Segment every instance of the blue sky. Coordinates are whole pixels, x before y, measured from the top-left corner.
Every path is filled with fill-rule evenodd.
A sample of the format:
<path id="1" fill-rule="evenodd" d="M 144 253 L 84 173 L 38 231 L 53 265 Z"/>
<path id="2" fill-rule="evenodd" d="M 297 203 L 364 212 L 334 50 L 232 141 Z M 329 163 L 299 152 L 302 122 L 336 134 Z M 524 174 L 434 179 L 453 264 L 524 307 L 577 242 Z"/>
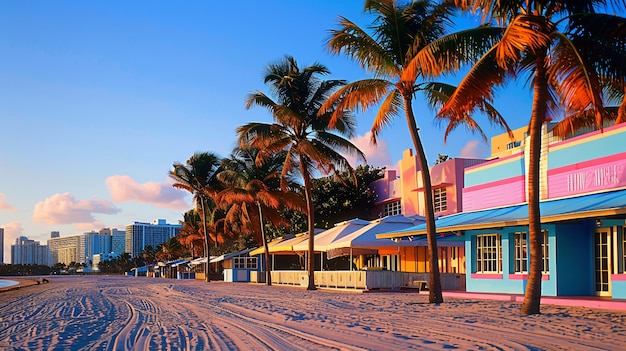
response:
<path id="1" fill-rule="evenodd" d="M 251 121 L 271 122 L 271 116 L 263 109 L 244 110 L 244 96 L 255 89 L 265 90 L 262 79 L 262 68 L 287 54 L 295 57 L 302 67 L 319 61 L 332 71 L 330 78 L 351 81 L 369 76 L 356 64 L 343 57 L 330 55 L 323 46 L 329 29 L 336 28 L 337 15 L 342 15 L 363 26 L 372 19 L 362 12 L 363 1 L 282 1 L 245 1 L 236 3 L 217 1 L 8 1 L 0 2 L 0 195 L 0 227 L 5 228 L 5 262 L 10 262 L 9 247 L 20 234 L 44 243 L 54 229 L 66 236 L 107 227 L 122 229 L 134 221 L 150 222 L 157 218 L 165 218 L 170 223 L 177 223 L 191 206 L 191 196 L 171 187 L 167 175 L 174 162 L 184 162 L 196 151 L 211 151 L 226 157 L 235 145 L 235 127 Z M 434 113 L 418 100 L 414 108 L 431 165 L 439 153 L 455 157 L 488 157 L 488 146 L 476 136 L 459 129 L 449 137 L 447 145 L 443 144 L 442 127 L 432 123 Z M 355 140 L 375 166 L 393 166 L 412 145 L 403 117 L 382 133 L 379 147 L 369 147 L 367 134 L 373 119 L 373 111 L 358 115 L 358 136 Z M 529 90 L 509 89 L 501 93 L 497 105 L 513 128 L 525 126 L 530 112 L 530 94 Z M 500 134 L 481 119 L 488 136 Z"/>

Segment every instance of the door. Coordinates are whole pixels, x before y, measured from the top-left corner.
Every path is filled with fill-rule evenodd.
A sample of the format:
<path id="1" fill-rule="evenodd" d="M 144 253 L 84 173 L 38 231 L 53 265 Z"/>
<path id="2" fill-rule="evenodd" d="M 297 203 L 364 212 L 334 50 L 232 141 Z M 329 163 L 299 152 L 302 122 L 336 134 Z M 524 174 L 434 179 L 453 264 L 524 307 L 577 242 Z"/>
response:
<path id="1" fill-rule="evenodd" d="M 595 289 L 596 295 L 603 296 L 611 296 L 611 284 L 610 279 L 612 262 L 611 264 L 611 236 L 610 228 L 598 228 L 595 233 L 594 243 L 595 255 Z"/>

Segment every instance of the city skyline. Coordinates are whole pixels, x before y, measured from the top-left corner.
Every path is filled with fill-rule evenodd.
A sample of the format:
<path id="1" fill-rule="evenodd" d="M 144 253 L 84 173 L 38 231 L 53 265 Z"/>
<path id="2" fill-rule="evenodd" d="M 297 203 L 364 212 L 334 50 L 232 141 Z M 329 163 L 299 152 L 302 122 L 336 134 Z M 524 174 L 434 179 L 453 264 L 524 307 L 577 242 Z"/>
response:
<path id="1" fill-rule="evenodd" d="M 45 242 L 54 230 L 65 236 L 106 228 L 122 228 L 136 221 L 147 222 L 163 217 L 169 223 L 178 223 L 184 212 L 193 207 L 190 195 L 172 187 L 167 175 L 174 162 L 184 162 L 196 151 L 211 151 L 226 158 L 236 145 L 235 127 L 251 121 L 271 122 L 271 116 L 261 108 L 244 109 L 245 95 L 257 89 L 267 91 L 262 81 L 263 67 L 291 54 L 302 66 L 320 62 L 333 73 L 327 78 L 351 81 L 371 76 L 347 58 L 330 54 L 323 46 L 329 30 L 337 27 L 338 16 L 343 16 L 366 27 L 372 18 L 362 12 L 363 3 L 323 1 L 312 3 L 274 2 L 267 4 L 249 3 L 232 17 L 232 6 L 225 3 L 187 2 L 183 5 L 158 1 L 147 3 L 51 3 L 39 1 L 27 4 L 18 2 L 0 4 L 0 20 L 6 29 L 0 39 L 1 86 L 0 133 L 0 227 L 5 229 L 5 258 L 8 244 L 20 235 Z M 490 146 L 476 135 L 468 134 L 461 128 L 450 135 L 446 145 L 443 141 L 443 127 L 433 123 L 434 112 L 419 98 L 414 107 L 430 165 L 440 153 L 455 157 L 487 157 Z M 377 148 L 369 144 L 369 132 L 375 114 L 375 109 L 357 115 L 357 135 L 353 142 L 362 149 L 371 165 L 393 167 L 412 144 L 403 119 L 399 118 L 382 133 Z M 496 104 L 512 129 L 526 125 L 530 111 L 531 91 L 514 86 L 502 91 Z M 487 136 L 501 134 L 501 130 L 492 128 L 485 119 L 479 118 Z M 456 22 L 469 26 L 478 25 L 478 20 L 463 19 Z M 454 83 L 460 76 L 440 79 Z"/>

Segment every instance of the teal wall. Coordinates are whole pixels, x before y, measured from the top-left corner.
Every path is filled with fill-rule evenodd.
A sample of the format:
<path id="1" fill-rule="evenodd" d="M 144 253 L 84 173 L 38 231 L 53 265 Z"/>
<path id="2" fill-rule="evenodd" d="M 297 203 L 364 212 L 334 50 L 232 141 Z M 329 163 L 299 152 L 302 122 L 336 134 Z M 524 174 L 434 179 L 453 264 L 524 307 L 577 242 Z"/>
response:
<path id="1" fill-rule="evenodd" d="M 594 279 L 594 256 L 593 235 L 595 228 L 595 220 L 578 221 L 574 224 L 565 224 L 557 225 L 556 250 L 556 265 L 558 266 L 557 277 L 557 291 L 559 296 L 591 296 L 595 295 Z"/>
<path id="2" fill-rule="evenodd" d="M 626 131 L 610 135 L 604 134 L 603 138 L 599 138 L 592 140 L 588 140 L 583 143 L 574 143 L 570 146 L 557 149 L 549 152 L 548 163 L 548 169 L 553 169 L 573 164 L 592 160 L 617 154 L 622 152 L 626 152 L 626 144 L 624 141 Z"/>
<path id="3" fill-rule="evenodd" d="M 469 187 L 489 183 L 520 176 L 525 174 L 524 167 L 524 159 L 522 156 L 521 158 L 507 162 L 499 161 L 502 163 L 495 165 L 491 165 L 491 163 L 485 163 L 485 166 L 478 166 L 474 168 L 469 172 L 465 171 L 464 183 L 464 187 Z"/>
<path id="4" fill-rule="evenodd" d="M 466 257 L 467 267 L 471 269 L 466 273 L 466 292 L 494 293 L 525 294 L 527 279 L 511 279 L 510 275 L 514 273 L 514 232 L 528 232 L 528 226 L 516 226 L 499 229 L 472 230 L 465 232 L 466 244 Z M 475 236 L 482 234 L 498 234 L 502 235 L 502 279 L 494 279 L 472 278 L 472 274 L 476 272 L 476 243 Z M 556 255 L 556 236 L 555 234 L 556 226 L 552 224 L 542 225 L 542 229 L 548 229 L 549 251 L 550 259 L 549 263 L 550 267 L 550 272 L 549 279 L 542 281 L 542 295 L 547 296 L 557 296 L 557 263 L 555 259 Z"/>

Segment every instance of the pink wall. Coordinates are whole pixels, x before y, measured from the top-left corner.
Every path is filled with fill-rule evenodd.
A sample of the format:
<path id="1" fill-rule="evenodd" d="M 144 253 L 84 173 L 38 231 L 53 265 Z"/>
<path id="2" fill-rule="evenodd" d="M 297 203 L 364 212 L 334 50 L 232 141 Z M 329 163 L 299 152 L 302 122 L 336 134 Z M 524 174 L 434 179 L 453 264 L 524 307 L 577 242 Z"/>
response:
<path id="1" fill-rule="evenodd" d="M 417 189 L 420 186 L 418 182 L 419 182 L 418 172 L 419 168 L 417 158 L 413 153 L 411 149 L 408 149 L 403 152 L 403 158 L 399 161 L 400 169 L 401 192 L 402 200 L 402 214 L 417 214 L 424 215 L 423 207 L 423 200 L 418 198 L 418 193 L 413 190 Z"/>
<path id="2" fill-rule="evenodd" d="M 626 186 L 626 153 L 621 153 L 615 155 L 578 163 L 554 169 L 548 171 L 548 181 L 549 197 L 554 198 L 618 188 Z"/>
<path id="3" fill-rule="evenodd" d="M 526 201 L 525 180 L 525 176 L 519 176 L 511 178 L 471 187 L 463 189 L 463 211 L 469 211 L 495 207 L 521 203 Z"/>
<path id="4" fill-rule="evenodd" d="M 399 173 L 392 170 L 387 171 L 384 178 L 373 183 L 372 187 L 378 195 L 378 203 L 381 207 L 378 211 L 382 211 L 382 204 L 401 199 L 402 213 L 424 215 L 424 203 L 422 179 L 417 160 L 411 149 L 403 151 L 403 157 L 399 164 Z M 471 159 L 455 158 L 430 167 L 431 182 L 434 188 L 446 187 L 447 210 L 435 213 L 436 216 L 442 216 L 464 211 L 463 199 L 464 169 L 487 161 L 480 159 Z"/>
<path id="5" fill-rule="evenodd" d="M 375 181 L 370 186 L 378 196 L 378 201 L 381 202 L 389 199 L 400 198 L 400 194 L 394 194 L 393 191 L 394 187 L 392 184 L 393 182 L 397 182 L 396 170 L 386 170 L 383 178 Z"/>

